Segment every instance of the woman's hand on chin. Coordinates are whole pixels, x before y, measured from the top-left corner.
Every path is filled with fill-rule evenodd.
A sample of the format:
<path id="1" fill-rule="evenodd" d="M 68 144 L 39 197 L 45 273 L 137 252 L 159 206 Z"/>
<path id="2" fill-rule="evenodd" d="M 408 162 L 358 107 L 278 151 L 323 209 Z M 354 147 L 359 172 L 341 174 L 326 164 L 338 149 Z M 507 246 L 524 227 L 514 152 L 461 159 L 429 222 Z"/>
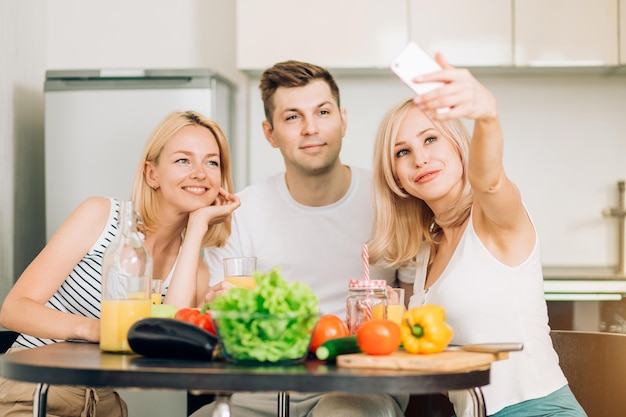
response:
<path id="1" fill-rule="evenodd" d="M 239 197 L 232 193 L 228 193 L 223 189 L 221 189 L 213 205 L 200 208 L 190 213 L 188 224 L 188 228 L 192 228 L 196 225 L 203 225 L 207 227 L 213 225 L 221 223 L 227 220 L 235 209 L 237 209 L 241 204 Z"/>

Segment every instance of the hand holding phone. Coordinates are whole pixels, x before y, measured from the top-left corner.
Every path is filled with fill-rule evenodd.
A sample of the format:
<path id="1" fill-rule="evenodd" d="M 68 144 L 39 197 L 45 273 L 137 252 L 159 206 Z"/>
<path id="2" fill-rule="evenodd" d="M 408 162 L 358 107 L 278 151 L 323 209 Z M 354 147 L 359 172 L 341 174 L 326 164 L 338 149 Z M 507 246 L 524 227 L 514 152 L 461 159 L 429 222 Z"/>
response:
<path id="1" fill-rule="evenodd" d="M 391 64 L 391 70 L 413 91 L 418 95 L 420 95 L 443 86 L 441 82 L 416 83 L 412 81 L 418 76 L 430 73 L 436 72 L 442 69 L 440 65 L 421 48 L 415 42 L 410 42 Z M 436 109 L 438 113 L 449 112 L 449 107 Z"/>
<path id="2" fill-rule="evenodd" d="M 418 76 L 434 72 L 441 70 L 441 66 L 414 42 L 410 42 L 391 64 L 391 70 L 410 88 L 417 94 L 420 95 L 433 90 L 442 86 L 444 84 L 439 82 L 425 83 L 416 83 L 412 81 Z"/>

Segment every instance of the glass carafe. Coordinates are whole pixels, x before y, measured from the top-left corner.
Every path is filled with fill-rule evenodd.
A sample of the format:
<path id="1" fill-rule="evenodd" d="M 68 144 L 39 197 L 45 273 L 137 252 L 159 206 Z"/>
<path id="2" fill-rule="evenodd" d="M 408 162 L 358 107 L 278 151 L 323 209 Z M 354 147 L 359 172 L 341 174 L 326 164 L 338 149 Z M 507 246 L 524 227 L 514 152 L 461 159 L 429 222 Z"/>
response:
<path id="1" fill-rule="evenodd" d="M 101 329 L 100 346 L 101 350 L 111 352 L 131 352 L 127 339 L 128 330 L 137 321 L 150 316 L 151 304 L 152 256 L 143 241 L 143 235 L 137 230 L 138 218 L 132 201 L 122 201 L 120 205 L 118 221 L 118 233 L 105 252 L 103 260 L 102 273 L 101 320 Z"/>

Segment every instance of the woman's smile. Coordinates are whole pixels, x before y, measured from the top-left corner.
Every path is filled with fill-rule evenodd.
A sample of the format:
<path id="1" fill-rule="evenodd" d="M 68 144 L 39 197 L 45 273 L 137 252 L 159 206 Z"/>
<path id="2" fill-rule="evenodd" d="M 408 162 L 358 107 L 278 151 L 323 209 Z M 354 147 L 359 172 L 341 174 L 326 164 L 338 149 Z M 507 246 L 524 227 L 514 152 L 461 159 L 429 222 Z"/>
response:
<path id="1" fill-rule="evenodd" d="M 430 170 L 421 173 L 415 177 L 414 182 L 419 183 L 425 183 L 433 180 L 437 178 L 440 171 L 438 170 Z"/>
<path id="2" fill-rule="evenodd" d="M 208 188 L 204 187 L 192 186 L 194 187 L 183 187 L 183 190 L 194 194 L 201 195 L 208 191 Z"/>

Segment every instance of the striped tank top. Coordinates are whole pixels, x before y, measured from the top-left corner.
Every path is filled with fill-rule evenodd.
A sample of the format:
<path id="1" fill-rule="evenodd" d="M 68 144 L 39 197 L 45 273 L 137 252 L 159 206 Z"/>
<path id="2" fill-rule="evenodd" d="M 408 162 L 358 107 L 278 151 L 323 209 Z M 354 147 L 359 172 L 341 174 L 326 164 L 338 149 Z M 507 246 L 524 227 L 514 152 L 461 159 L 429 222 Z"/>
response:
<path id="1" fill-rule="evenodd" d="M 97 240 L 68 276 L 63 283 L 46 304 L 51 309 L 92 318 L 99 318 L 101 307 L 101 280 L 103 256 L 106 249 L 117 234 L 117 224 L 120 208 L 119 200 L 111 199 L 111 207 L 106 226 Z M 30 348 L 50 344 L 62 340 L 57 340 L 33 337 L 20 333 L 12 347 L 23 347 Z"/>

